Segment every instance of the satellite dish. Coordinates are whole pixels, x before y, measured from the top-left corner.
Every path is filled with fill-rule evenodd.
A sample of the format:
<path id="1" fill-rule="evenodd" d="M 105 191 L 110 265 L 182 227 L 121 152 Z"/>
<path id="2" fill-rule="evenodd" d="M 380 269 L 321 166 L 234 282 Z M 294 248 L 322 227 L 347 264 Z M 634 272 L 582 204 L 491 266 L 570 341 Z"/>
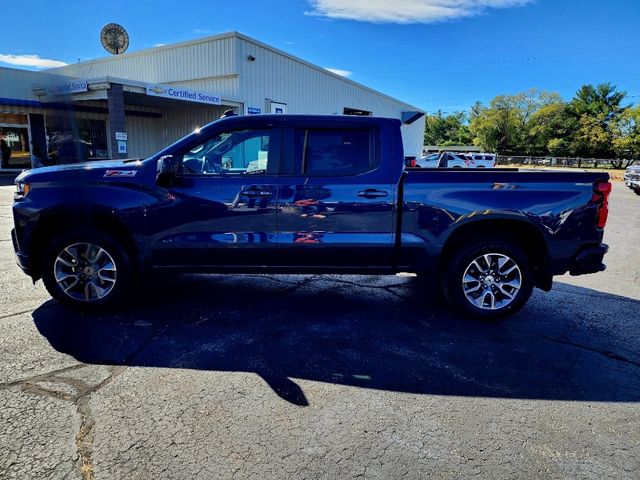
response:
<path id="1" fill-rule="evenodd" d="M 103 46 L 109 53 L 116 55 L 124 53 L 127 49 L 129 45 L 129 37 L 125 29 L 121 25 L 114 23 L 109 23 L 102 28 L 100 35 L 100 39 Z"/>

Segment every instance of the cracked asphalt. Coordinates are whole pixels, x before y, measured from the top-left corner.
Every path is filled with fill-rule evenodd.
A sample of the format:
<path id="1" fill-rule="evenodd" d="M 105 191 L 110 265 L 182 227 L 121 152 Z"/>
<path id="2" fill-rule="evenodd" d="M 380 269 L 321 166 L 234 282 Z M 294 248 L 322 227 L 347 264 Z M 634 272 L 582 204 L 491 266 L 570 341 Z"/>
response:
<path id="1" fill-rule="evenodd" d="M 9 235 L 13 186 L 0 187 L 0 479 L 28 479 L 357 478 L 590 478 L 638 478 L 640 466 L 640 196 L 615 183 L 605 241 L 610 244 L 606 272 L 590 276 L 557 278 L 552 293 L 536 291 L 529 304 L 513 318 L 494 325 L 464 320 L 443 303 L 433 286 L 419 284 L 413 277 L 216 275 L 158 278 L 141 291 L 137 305 L 127 311 L 87 315 L 66 311 L 49 298 L 40 281 L 34 287 L 15 264 Z"/>

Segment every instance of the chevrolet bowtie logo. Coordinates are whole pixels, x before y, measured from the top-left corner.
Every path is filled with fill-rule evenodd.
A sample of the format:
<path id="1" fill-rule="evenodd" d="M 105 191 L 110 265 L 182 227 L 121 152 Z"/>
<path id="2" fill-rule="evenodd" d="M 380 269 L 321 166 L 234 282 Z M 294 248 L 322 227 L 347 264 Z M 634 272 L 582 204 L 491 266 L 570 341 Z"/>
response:
<path id="1" fill-rule="evenodd" d="M 151 88 L 150 89 L 150 90 L 157 94 L 162 94 L 167 93 L 167 89 L 161 87 L 155 86 Z"/>

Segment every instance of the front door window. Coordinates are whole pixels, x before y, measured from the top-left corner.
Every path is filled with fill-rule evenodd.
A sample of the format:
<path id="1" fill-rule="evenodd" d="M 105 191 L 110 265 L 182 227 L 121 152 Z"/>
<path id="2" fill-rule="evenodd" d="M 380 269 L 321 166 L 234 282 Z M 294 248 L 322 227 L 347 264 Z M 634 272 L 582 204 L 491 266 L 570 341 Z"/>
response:
<path id="1" fill-rule="evenodd" d="M 183 154 L 182 174 L 201 174 L 217 176 L 265 175 L 269 170 L 269 151 L 271 132 L 268 128 L 263 130 L 243 130 L 221 133 L 193 148 Z"/>

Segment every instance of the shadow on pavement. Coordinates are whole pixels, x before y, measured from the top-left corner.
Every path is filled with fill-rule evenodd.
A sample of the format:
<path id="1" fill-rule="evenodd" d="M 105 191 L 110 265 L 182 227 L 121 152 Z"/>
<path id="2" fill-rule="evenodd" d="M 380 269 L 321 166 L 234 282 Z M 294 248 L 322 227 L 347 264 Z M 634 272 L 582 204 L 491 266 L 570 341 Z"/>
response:
<path id="1" fill-rule="evenodd" d="M 109 313 L 84 314 L 67 310 L 50 300 L 32 313 L 36 326 L 55 349 L 86 363 L 207 370 L 255 372 L 282 398 L 296 405 L 308 405 L 305 394 L 293 379 L 303 379 L 368 388 L 421 394 L 587 401 L 640 401 L 640 326 L 632 319 L 640 317 L 640 301 L 559 283 L 551 294 L 536 294 L 528 306 L 513 318 L 499 323 L 489 324 L 462 319 L 437 297 L 410 279 L 397 277 L 289 276 L 191 276 L 158 281 L 129 310 Z"/>

